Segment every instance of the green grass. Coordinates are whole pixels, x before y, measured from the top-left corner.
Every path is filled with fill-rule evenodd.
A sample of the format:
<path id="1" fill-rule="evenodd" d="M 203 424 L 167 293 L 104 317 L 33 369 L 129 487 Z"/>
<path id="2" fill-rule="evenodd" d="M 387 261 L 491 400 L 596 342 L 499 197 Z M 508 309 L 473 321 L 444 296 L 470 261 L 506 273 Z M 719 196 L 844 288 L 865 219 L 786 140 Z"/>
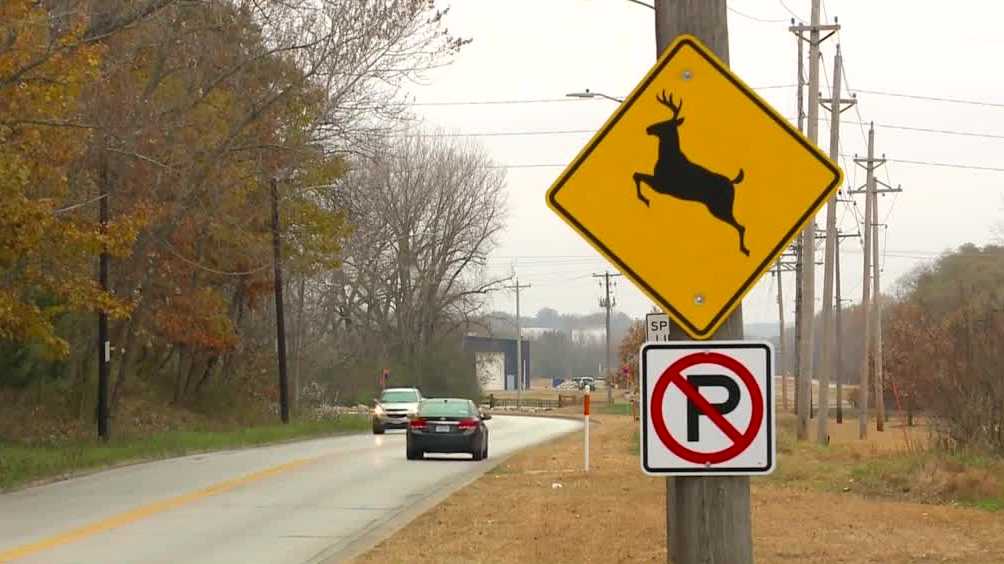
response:
<path id="1" fill-rule="evenodd" d="M 627 403 L 614 403 L 613 405 L 605 404 L 598 405 L 594 404 L 593 409 L 597 414 L 612 415 L 631 415 L 631 406 Z"/>
<path id="2" fill-rule="evenodd" d="M 227 431 L 174 431 L 156 434 L 148 437 L 113 439 L 106 444 L 95 440 L 77 441 L 41 446 L 30 446 L 0 442 L 0 491 L 37 480 L 63 476 L 77 471 L 98 469 L 121 463 L 160 459 L 201 452 L 255 446 L 295 439 L 325 436 L 333 434 L 362 431 L 369 428 L 368 416 L 343 416 L 334 421 L 295 421 L 285 425 L 280 424 L 250 427 Z"/>

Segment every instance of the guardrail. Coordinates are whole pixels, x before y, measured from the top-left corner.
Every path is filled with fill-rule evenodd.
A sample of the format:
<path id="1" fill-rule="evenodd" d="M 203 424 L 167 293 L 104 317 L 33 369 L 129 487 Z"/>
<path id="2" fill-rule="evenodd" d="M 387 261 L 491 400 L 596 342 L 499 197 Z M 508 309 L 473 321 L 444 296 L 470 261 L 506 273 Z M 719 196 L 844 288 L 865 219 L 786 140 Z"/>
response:
<path id="1" fill-rule="evenodd" d="M 504 408 L 521 406 L 522 407 L 540 409 L 552 409 L 562 407 L 558 400 L 530 398 L 522 398 L 518 400 L 514 398 L 499 398 L 492 396 L 486 398 L 482 398 L 482 404 L 486 404 L 491 408 Z"/>
<path id="2" fill-rule="evenodd" d="M 491 395 L 481 397 L 481 404 L 493 408 L 512 408 L 519 407 L 539 409 L 553 409 L 571 406 L 582 405 L 583 401 L 583 395 L 559 394 L 556 399 L 526 398 L 518 399 L 509 397 L 501 398 Z M 600 398 L 594 396 L 592 402 L 606 404 L 605 398 Z"/>

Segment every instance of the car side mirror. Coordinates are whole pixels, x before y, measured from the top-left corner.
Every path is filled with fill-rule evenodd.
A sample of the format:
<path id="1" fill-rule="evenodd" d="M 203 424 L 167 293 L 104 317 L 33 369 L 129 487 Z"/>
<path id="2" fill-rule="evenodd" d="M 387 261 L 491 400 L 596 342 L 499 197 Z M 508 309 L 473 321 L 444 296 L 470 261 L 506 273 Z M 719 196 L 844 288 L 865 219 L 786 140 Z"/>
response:
<path id="1" fill-rule="evenodd" d="M 482 413 L 481 415 L 481 419 L 486 421 L 492 419 L 492 417 L 490 413 Z"/>

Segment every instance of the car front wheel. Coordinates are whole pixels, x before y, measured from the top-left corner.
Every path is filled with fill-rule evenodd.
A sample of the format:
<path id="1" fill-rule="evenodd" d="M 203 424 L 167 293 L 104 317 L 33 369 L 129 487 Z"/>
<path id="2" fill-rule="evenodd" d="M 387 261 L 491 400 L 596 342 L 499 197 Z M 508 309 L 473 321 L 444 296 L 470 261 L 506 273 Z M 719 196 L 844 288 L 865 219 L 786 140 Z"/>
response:
<path id="1" fill-rule="evenodd" d="M 385 433 L 385 429 L 384 428 L 381 424 L 376 421 L 374 421 L 372 425 L 372 430 L 373 434 L 377 435 L 381 435 Z"/>

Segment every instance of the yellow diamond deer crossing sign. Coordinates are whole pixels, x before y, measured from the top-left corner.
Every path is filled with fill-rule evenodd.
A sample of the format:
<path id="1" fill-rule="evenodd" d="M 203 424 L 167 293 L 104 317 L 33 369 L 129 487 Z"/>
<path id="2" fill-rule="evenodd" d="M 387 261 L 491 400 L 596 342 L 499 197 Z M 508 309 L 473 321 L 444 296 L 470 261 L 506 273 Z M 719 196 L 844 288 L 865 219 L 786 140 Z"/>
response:
<path id="1" fill-rule="evenodd" d="M 843 174 L 835 165 L 737 77 L 695 37 L 681 36 L 669 47 L 627 99 L 553 184 L 547 195 L 548 205 L 651 297 L 693 338 L 708 339 L 815 213 L 839 187 Z"/>

